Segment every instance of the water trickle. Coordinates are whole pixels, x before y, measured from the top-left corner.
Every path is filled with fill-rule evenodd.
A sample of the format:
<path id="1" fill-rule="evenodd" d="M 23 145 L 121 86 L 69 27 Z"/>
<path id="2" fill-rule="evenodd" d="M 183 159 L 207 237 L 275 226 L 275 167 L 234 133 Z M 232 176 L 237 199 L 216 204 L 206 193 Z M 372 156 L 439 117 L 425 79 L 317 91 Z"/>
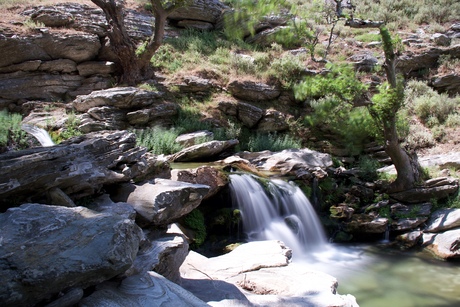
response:
<path id="1" fill-rule="evenodd" d="M 55 144 L 46 130 L 43 129 L 36 126 L 27 124 L 23 124 L 21 127 L 23 130 L 29 133 L 35 137 L 40 143 L 43 147 L 47 147 L 54 146 Z"/>
<path id="2" fill-rule="evenodd" d="M 293 250 L 308 252 L 318 250 L 327 245 L 326 237 L 322 226 L 313 208 L 308 199 L 298 187 L 282 180 L 270 180 L 263 184 L 253 176 L 245 174 L 241 175 L 233 174 L 230 177 L 231 181 L 230 185 L 233 205 L 241 211 L 242 222 L 244 231 L 247 235 L 249 240 L 278 240 L 282 241 Z"/>

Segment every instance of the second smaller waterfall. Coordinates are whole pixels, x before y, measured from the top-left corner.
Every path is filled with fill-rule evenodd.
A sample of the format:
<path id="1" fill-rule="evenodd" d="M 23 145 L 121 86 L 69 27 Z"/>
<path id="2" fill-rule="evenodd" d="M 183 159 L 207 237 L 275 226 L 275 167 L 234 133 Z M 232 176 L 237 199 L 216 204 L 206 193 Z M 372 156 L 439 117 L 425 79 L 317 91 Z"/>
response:
<path id="1" fill-rule="evenodd" d="M 54 146 L 55 144 L 46 130 L 43 129 L 36 126 L 27 124 L 23 124 L 21 127 L 23 130 L 29 133 L 35 137 L 40 143 L 43 147 L 47 147 Z"/>
<path id="2" fill-rule="evenodd" d="M 243 227 L 245 232 L 248 236 L 248 240 L 281 240 L 288 246 L 294 250 L 306 252 L 317 250 L 325 246 L 327 243 L 323 228 L 313 208 L 308 199 L 298 187 L 290 184 L 282 180 L 270 180 L 263 184 L 252 176 L 245 174 L 244 175 L 230 174 L 231 183 L 230 183 L 232 198 L 232 202 L 241 212 Z"/>

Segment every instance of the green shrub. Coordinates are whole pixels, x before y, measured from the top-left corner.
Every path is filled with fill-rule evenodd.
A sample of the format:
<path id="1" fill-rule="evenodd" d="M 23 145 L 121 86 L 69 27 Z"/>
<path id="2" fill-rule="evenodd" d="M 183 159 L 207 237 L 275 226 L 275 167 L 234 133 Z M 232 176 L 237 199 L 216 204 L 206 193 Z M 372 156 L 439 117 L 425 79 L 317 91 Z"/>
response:
<path id="1" fill-rule="evenodd" d="M 376 180 L 378 179 L 378 175 L 377 170 L 380 166 L 379 162 L 378 161 L 367 156 L 363 156 L 359 159 L 358 163 L 359 175 L 363 180 L 371 182 Z"/>
<path id="2" fill-rule="evenodd" d="M 151 152 L 158 155 L 163 154 L 167 155 L 175 153 L 179 151 L 184 148 L 180 144 L 176 143 L 175 140 L 179 134 L 177 133 L 175 129 L 167 129 L 160 127 L 154 127 L 141 130 L 133 130 L 137 137 L 137 145 L 142 146 L 146 148 Z"/>
<path id="3" fill-rule="evenodd" d="M 256 133 L 255 135 L 251 135 L 247 143 L 247 150 L 256 152 L 265 150 L 276 151 L 280 151 L 285 149 L 296 148 L 301 148 L 301 142 L 295 139 L 288 134 L 280 135 L 277 133 Z"/>
<path id="4" fill-rule="evenodd" d="M 0 111 L 0 147 L 7 146 L 13 149 L 18 150 L 26 148 L 28 146 L 27 141 L 27 133 L 21 129 L 22 119 L 21 115 L 15 113 L 11 114 L 4 110 Z"/>
<path id="5" fill-rule="evenodd" d="M 205 220 L 202 212 L 198 209 L 194 209 L 188 214 L 183 218 L 184 225 L 194 231 L 193 243 L 191 244 L 192 248 L 196 248 L 203 244 L 205 240 L 207 235 L 206 230 Z"/>
<path id="6" fill-rule="evenodd" d="M 300 55 L 294 55 L 290 53 L 287 53 L 278 58 L 274 59 L 270 66 L 268 73 L 269 75 L 277 78 L 285 87 L 289 87 L 300 80 L 303 72 L 305 71 L 305 61 L 307 56 L 306 54 Z"/>

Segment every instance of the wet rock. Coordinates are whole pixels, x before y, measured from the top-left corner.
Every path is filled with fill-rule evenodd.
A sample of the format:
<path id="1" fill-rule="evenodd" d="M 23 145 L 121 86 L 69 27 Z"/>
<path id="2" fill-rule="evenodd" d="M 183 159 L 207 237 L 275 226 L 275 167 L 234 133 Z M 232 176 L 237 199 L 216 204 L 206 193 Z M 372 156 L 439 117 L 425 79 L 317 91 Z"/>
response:
<path id="1" fill-rule="evenodd" d="M 415 230 L 404 234 L 398 235 L 396 238 L 396 240 L 399 244 L 405 248 L 411 248 L 417 245 L 421 240 L 423 233 L 423 232 L 419 230 Z"/>
<path id="2" fill-rule="evenodd" d="M 86 288 L 111 278 L 126 271 L 132 264 L 138 250 L 141 236 L 141 229 L 134 223 L 132 207 L 125 205 L 120 205 L 118 214 L 106 212 L 98 212 L 82 207 L 71 208 L 36 204 L 25 204 L 19 207 L 9 209 L 6 213 L 0 214 L 0 225 L 2 236 L 2 242 L 0 249 L 2 255 L 0 299 L 5 306 L 24 306 L 33 305 L 50 296 L 70 287 L 79 287 Z"/>
<path id="3" fill-rule="evenodd" d="M 427 217 L 417 217 L 413 218 L 400 218 L 392 222 L 391 225 L 392 230 L 399 231 L 405 231 L 417 228 L 419 226 L 425 222 L 429 218 Z"/>
<path id="4" fill-rule="evenodd" d="M 376 218 L 370 215 L 364 214 L 356 214 L 352 216 L 352 220 L 346 224 L 346 228 L 347 232 L 358 234 L 370 234 L 385 233 L 388 228 L 389 220 L 386 218 Z"/>

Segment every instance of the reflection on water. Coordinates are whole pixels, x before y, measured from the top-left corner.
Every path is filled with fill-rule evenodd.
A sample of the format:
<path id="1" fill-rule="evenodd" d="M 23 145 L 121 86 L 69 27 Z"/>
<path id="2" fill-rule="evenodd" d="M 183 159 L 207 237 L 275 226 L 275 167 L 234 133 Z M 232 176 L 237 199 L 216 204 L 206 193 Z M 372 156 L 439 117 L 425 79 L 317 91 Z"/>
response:
<path id="1" fill-rule="evenodd" d="M 363 307 L 386 307 L 390 306 L 399 307 L 429 307 L 460 306 L 460 263 L 444 262 L 434 259 L 429 255 L 423 253 L 407 252 L 399 252 L 387 247 L 353 246 L 352 247 L 331 245 L 321 252 L 303 256 L 293 260 L 329 274 L 337 278 L 339 282 L 338 293 L 343 294 L 351 294 L 355 296 L 359 305 Z"/>

